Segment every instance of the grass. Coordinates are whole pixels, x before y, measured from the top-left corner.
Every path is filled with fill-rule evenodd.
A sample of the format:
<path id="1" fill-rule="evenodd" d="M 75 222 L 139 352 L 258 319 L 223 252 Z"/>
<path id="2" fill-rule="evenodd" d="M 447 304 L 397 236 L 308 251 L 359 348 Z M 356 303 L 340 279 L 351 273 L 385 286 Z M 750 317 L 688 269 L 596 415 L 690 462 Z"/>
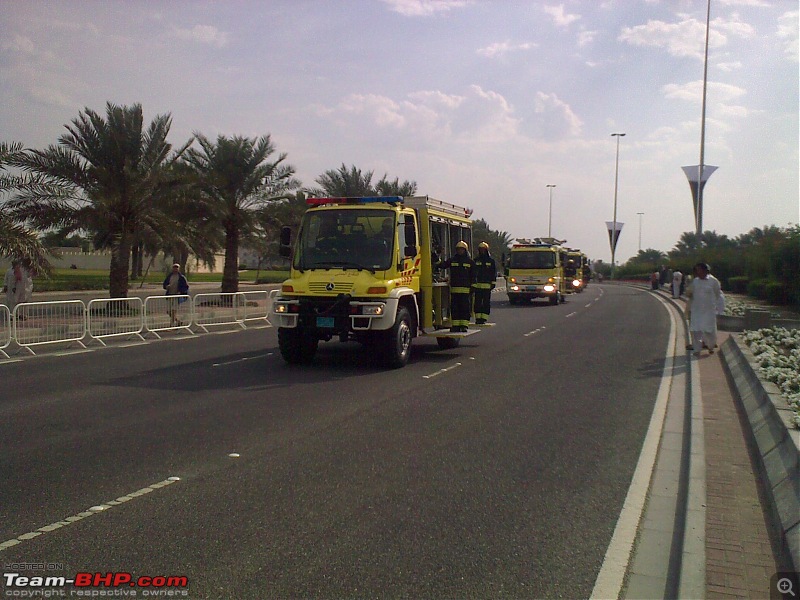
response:
<path id="1" fill-rule="evenodd" d="M 54 291 L 104 290 L 109 288 L 109 272 L 104 270 L 78 269 L 55 269 L 49 278 L 41 277 L 34 278 L 34 292 Z M 288 271 L 273 271 L 239 270 L 239 283 L 278 283 L 288 278 Z M 187 277 L 190 283 L 222 283 L 222 273 L 190 273 Z M 152 272 L 144 279 L 145 283 L 159 284 L 163 282 L 165 274 Z M 141 279 L 129 279 L 129 286 L 132 290 L 141 283 Z M 255 279 L 257 272 L 259 276 L 257 282 Z"/>

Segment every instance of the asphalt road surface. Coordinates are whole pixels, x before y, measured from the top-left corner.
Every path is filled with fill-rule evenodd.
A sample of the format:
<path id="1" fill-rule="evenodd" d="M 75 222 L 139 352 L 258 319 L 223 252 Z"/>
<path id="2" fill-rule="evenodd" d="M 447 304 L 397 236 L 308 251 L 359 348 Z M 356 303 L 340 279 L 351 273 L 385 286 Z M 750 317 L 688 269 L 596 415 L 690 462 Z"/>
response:
<path id="1" fill-rule="evenodd" d="M 576 598 L 590 595 L 629 486 L 657 394 L 669 328 L 668 312 L 649 293 L 626 287 L 593 284 L 561 305 L 510 306 L 504 293 L 493 294 L 492 327 L 464 340 L 456 350 L 439 350 L 434 340 L 415 339 L 411 363 L 404 370 L 382 371 L 358 344 L 323 343 L 312 366 L 290 367 L 279 357 L 275 329 L 265 328 L 171 340 L 0 364 L 0 543 L 18 541 L 0 551 L 3 573 L 73 577 L 76 572 L 127 572 L 135 576 L 187 576 L 189 598 Z M 55 563 L 50 571 L 19 570 L 19 563 Z M 114 591 L 143 593 L 143 587 L 124 587 Z"/>

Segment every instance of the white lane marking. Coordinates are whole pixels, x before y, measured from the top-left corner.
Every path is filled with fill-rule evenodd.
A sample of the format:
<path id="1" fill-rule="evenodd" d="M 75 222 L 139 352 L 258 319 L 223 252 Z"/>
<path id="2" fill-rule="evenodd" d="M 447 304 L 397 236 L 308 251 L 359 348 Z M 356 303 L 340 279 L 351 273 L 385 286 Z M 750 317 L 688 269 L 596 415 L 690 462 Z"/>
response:
<path id="1" fill-rule="evenodd" d="M 179 481 L 180 477 L 169 477 L 169 478 L 128 494 L 120 497 L 115 500 L 109 500 L 102 504 L 93 506 L 87 510 L 50 524 L 0 543 L 0 552 L 6 549 L 49 532 L 56 530 L 109 509 L 115 506 Z"/>
<path id="2" fill-rule="evenodd" d="M 93 348 L 86 348 L 88 349 L 75 350 L 60 352 L 51 354 L 54 356 L 68 356 L 74 354 L 94 352 L 96 350 Z"/>
<path id="3" fill-rule="evenodd" d="M 453 365 L 449 367 L 441 369 L 429 375 L 424 375 L 423 378 L 425 379 L 429 379 L 445 373 L 456 368 L 461 366 L 463 364 L 458 362 Z"/>
<path id="4" fill-rule="evenodd" d="M 537 333 L 547 328 L 545 327 L 547 326 L 543 326 L 541 327 L 536 329 L 530 332 L 523 334 L 526 337 L 528 337 Z"/>
<path id="5" fill-rule="evenodd" d="M 565 318 L 569 318 L 579 313 L 575 312 L 573 312 L 566 315 Z"/>
<path id="6" fill-rule="evenodd" d="M 591 303 L 589 303 L 584 306 L 587 308 L 591 306 Z"/>
<path id="7" fill-rule="evenodd" d="M 136 346 L 148 345 L 153 342 L 147 341 L 143 341 L 141 342 L 136 342 L 124 344 L 115 345 L 114 347 L 121 348 L 135 347 Z"/>
<path id="8" fill-rule="evenodd" d="M 657 456 L 669 398 L 676 353 L 677 326 L 675 316 L 669 306 L 664 305 L 670 316 L 670 332 L 665 354 L 666 358 L 656 401 L 637 465 L 613 534 L 590 598 L 619 598 L 629 562 L 633 555 L 633 547 L 643 512 Z"/>
<path id="9" fill-rule="evenodd" d="M 18 359 L 0 359 L 0 366 L 4 365 L 5 364 L 9 364 L 18 362 L 22 362 L 25 360 L 21 358 L 16 358 Z"/>
<path id="10" fill-rule="evenodd" d="M 249 357 L 246 357 L 226 362 L 218 363 L 213 363 L 212 365 L 213 367 L 224 366 L 246 361 L 270 356 L 274 354 L 270 351 L 269 353 L 257 355 Z"/>

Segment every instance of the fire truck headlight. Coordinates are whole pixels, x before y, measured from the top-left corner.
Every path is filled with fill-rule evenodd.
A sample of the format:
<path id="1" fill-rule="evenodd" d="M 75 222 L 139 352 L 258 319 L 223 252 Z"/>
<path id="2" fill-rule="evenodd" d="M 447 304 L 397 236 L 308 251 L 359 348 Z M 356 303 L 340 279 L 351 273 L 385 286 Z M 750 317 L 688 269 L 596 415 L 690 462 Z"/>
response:
<path id="1" fill-rule="evenodd" d="M 379 316 L 383 314 L 384 310 L 384 305 L 375 305 L 371 306 L 362 306 L 362 314 L 367 315 Z"/>
<path id="2" fill-rule="evenodd" d="M 519 289 L 520 289 L 518 285 L 514 285 L 509 288 L 513 291 L 519 291 Z"/>
<path id="3" fill-rule="evenodd" d="M 555 291 L 555 286 L 548 284 L 549 285 L 545 285 L 543 289 L 544 289 L 545 292 L 551 292 Z"/>
<path id="4" fill-rule="evenodd" d="M 576 279 L 572 281 L 572 285 L 575 287 L 580 287 L 581 283 L 581 281 Z"/>
<path id="5" fill-rule="evenodd" d="M 288 311 L 288 305 L 286 304 L 275 304 L 274 311 L 276 313 L 287 313 Z"/>

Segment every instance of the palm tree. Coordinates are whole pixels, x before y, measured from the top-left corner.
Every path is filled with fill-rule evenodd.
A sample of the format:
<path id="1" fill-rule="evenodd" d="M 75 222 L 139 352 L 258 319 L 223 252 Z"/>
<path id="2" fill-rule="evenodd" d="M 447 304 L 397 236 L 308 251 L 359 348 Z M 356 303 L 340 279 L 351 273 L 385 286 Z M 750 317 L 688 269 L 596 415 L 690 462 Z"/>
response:
<path id="1" fill-rule="evenodd" d="M 299 183 L 293 177 L 295 171 L 293 167 L 283 164 L 287 154 L 280 154 L 274 162 L 267 159 L 276 151 L 269 135 L 254 139 L 237 136 L 230 138 L 221 134 L 214 143 L 198 132 L 195 137 L 201 149 L 190 148 L 187 152 L 185 159 L 197 175 L 199 188 L 217 223 L 221 224 L 225 234 L 225 260 L 221 290 L 225 292 L 238 292 L 238 252 L 240 240 L 244 239 L 255 226 L 258 209 L 275 200 L 284 197 L 287 192 L 298 187 Z"/>
<path id="2" fill-rule="evenodd" d="M 375 195 L 388 196 L 413 196 L 418 188 L 416 182 L 410 181 L 401 182 L 396 178 L 392 181 L 388 181 L 386 173 L 374 186 L 372 182 L 374 171 L 363 172 L 354 165 L 349 169 L 343 164 L 336 170 L 328 170 L 315 180 L 320 187 L 309 190 L 311 196 L 350 197 L 371 196 Z"/>
<path id="3" fill-rule="evenodd" d="M 128 290 L 128 268 L 132 245 L 137 235 L 148 236 L 164 236 L 171 226 L 165 211 L 169 198 L 185 184 L 172 167 L 189 144 L 175 152 L 166 140 L 171 124 L 171 115 L 157 115 L 145 130 L 141 104 L 118 106 L 108 102 L 105 118 L 89 108 L 84 109 L 55 144 L 43 150 L 28 150 L 12 162 L 27 174 L 27 180 L 10 204 L 18 217 L 23 218 L 42 228 L 53 227 L 63 228 L 66 233 L 82 230 L 92 233 L 96 246 L 111 248 L 109 283 L 111 297 L 126 297 Z"/>
<path id="4" fill-rule="evenodd" d="M 8 256 L 21 259 L 29 267 L 36 272 L 49 272 L 50 266 L 48 259 L 49 253 L 43 246 L 36 232 L 30 230 L 20 223 L 15 221 L 11 213 L 3 205 L 0 209 L 0 255 Z M 23 182 L 21 177 L 5 172 L 5 166 L 18 158 L 23 149 L 21 144 L 0 142 L 0 200 L 9 194 Z"/>

